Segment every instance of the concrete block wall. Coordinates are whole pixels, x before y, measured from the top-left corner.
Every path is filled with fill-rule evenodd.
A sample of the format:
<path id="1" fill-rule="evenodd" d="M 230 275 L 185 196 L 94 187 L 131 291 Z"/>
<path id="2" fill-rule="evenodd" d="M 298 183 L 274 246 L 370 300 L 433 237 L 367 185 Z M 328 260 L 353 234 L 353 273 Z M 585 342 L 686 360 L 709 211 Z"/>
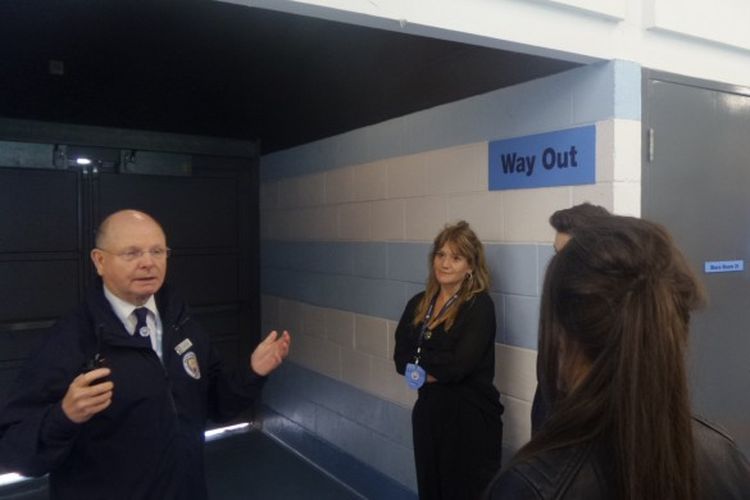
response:
<path id="1" fill-rule="evenodd" d="M 553 232 L 546 221 L 552 212 L 587 200 L 619 213 L 640 215 L 640 66 L 629 62 L 615 61 L 588 66 L 417 113 L 261 158 L 262 318 L 264 329 L 289 328 L 294 338 L 289 364 L 271 378 L 266 391 L 266 402 L 274 411 L 410 489 L 416 490 L 411 442 L 410 411 L 416 395 L 395 372 L 391 358 L 394 330 L 408 298 L 423 289 L 428 270 L 428 255 L 432 239 L 445 224 L 465 218 L 485 243 L 498 321 L 495 382 L 503 397 L 506 459 L 528 439 L 530 403 L 536 383 L 535 368 L 539 298 L 545 265 L 551 256 Z M 488 141 L 569 128 L 595 123 L 597 175 L 595 185 L 504 191 L 487 191 Z"/>

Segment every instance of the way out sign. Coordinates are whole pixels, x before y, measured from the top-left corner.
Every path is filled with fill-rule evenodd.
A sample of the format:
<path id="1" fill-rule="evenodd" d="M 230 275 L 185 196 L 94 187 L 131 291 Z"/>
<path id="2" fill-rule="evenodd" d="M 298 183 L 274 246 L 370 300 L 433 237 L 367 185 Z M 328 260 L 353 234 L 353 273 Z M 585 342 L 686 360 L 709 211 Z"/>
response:
<path id="1" fill-rule="evenodd" d="M 583 127 L 489 142 L 489 190 L 498 190 L 532 188 L 571 185 L 595 184 L 595 148 L 596 140 L 595 125 Z"/>

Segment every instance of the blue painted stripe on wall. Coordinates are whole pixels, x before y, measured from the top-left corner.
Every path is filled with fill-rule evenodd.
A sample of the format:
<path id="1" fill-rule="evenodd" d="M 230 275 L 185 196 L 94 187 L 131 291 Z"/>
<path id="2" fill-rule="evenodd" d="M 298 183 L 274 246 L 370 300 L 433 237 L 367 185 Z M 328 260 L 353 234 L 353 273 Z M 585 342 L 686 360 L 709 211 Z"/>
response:
<path id="1" fill-rule="evenodd" d="M 303 247 L 297 242 L 275 241 L 271 244 L 261 244 L 261 261 L 263 266 L 287 269 L 303 270 L 314 272 L 337 274 L 354 274 L 354 259 L 364 257 L 354 251 L 354 244 L 346 242 L 305 242 Z M 371 257 L 376 252 L 373 248 L 367 257 Z"/>
<path id="2" fill-rule="evenodd" d="M 272 409 L 313 434 L 333 444 L 411 489 L 416 490 L 412 450 L 410 410 L 379 398 L 341 382 L 289 362 L 281 366 L 269 380 L 264 390 L 264 401 Z"/>
<path id="3" fill-rule="evenodd" d="M 262 268 L 261 273 L 261 285 L 262 293 L 304 302 L 317 306 L 337 309 L 394 320 L 399 320 L 407 299 L 407 283 L 390 280 L 384 280 L 342 275 L 331 275 L 284 269 Z"/>
<path id="4" fill-rule="evenodd" d="M 641 101 L 640 65 L 625 61 L 607 61 L 580 68 L 426 110 L 262 157 L 260 174 L 262 181 L 274 180 L 464 144 L 563 129 L 613 118 L 640 119 Z M 513 120 L 498 119 L 504 116 L 513 116 Z"/>
<path id="5" fill-rule="evenodd" d="M 555 255 L 555 251 L 552 245 L 542 245 L 537 248 L 538 252 L 537 260 L 538 266 L 538 282 L 537 295 L 541 297 L 543 286 L 545 273 L 550 260 Z"/>
<path id="6" fill-rule="evenodd" d="M 504 296 L 505 318 L 505 327 L 501 336 L 500 342 L 509 345 L 537 350 L 538 336 L 536 329 L 539 322 L 539 315 L 540 299 L 536 297 L 529 297 L 510 295 Z"/>
<path id="7" fill-rule="evenodd" d="M 381 278 L 383 279 L 387 277 L 387 246 L 385 243 L 374 242 L 370 243 L 350 243 L 353 262 L 353 274 L 359 276 L 373 278 Z"/>
<path id="8" fill-rule="evenodd" d="M 398 321 L 408 299 L 423 290 L 427 272 L 427 258 L 431 247 L 428 243 L 338 242 L 296 242 L 262 241 L 261 289 L 264 294 L 305 302 L 317 306 L 353 312 Z M 549 245 L 536 245 L 488 244 L 485 249 L 492 277 L 492 294 L 496 307 L 498 330 L 497 341 L 511 345 L 536 349 L 539 296 L 545 266 L 552 254 Z"/>
<path id="9" fill-rule="evenodd" d="M 404 281 L 420 285 L 422 289 L 425 283 L 429 267 L 429 256 L 431 251 L 432 245 L 427 243 L 387 243 L 387 267 L 388 269 L 387 278 L 393 280 Z"/>
<path id="10" fill-rule="evenodd" d="M 533 296 L 537 295 L 538 267 L 537 263 L 538 255 L 536 245 L 501 245 L 485 245 L 485 254 L 491 277 L 491 289 L 502 293 Z"/>
<path id="11" fill-rule="evenodd" d="M 497 329 L 495 339 L 496 343 L 506 343 L 505 339 L 506 335 L 505 333 L 506 329 L 504 325 L 506 321 L 505 308 L 505 301 L 503 295 L 495 292 L 490 294 L 493 300 L 495 308 L 495 312 Z"/>
<path id="12" fill-rule="evenodd" d="M 265 240 L 261 244 L 261 270 L 291 271 L 332 276 L 336 275 L 365 278 L 379 278 L 389 281 L 409 283 L 423 287 L 428 273 L 428 258 L 431 247 L 429 243 L 373 242 L 322 242 Z M 485 252 L 492 279 L 491 290 L 503 293 L 532 296 L 538 295 L 541 273 L 552 254 L 551 245 L 517 244 L 485 244 Z M 264 293 L 270 292 L 266 285 L 279 289 L 276 284 L 267 281 L 262 283 Z M 281 282 L 282 289 L 289 285 Z"/>

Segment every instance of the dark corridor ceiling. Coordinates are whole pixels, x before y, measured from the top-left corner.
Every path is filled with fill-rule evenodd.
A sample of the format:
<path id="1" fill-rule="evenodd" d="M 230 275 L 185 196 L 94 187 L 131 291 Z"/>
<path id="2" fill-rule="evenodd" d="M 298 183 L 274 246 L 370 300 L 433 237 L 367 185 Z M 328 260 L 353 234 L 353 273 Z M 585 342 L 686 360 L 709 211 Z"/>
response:
<path id="1" fill-rule="evenodd" d="M 31 0 L 1 0 L 0 5 L 0 113 L 1 117 L 245 139 L 260 139 L 262 153 L 279 150 L 452 101 L 570 69 L 578 64 L 563 61 L 211 1 Z M 50 61 L 63 61 L 63 75 L 50 75 Z"/>

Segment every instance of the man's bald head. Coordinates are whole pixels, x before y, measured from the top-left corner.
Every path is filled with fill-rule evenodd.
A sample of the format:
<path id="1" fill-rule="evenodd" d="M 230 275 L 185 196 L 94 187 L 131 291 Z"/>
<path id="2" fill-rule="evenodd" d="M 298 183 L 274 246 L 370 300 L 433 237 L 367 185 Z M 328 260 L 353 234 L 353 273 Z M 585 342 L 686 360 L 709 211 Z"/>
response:
<path id="1" fill-rule="evenodd" d="M 163 229 L 157 220 L 148 214 L 134 209 L 123 209 L 107 216 L 101 223 L 97 229 L 95 237 L 95 247 L 100 248 L 105 248 L 107 241 L 107 236 L 111 231 L 111 227 L 114 223 L 115 228 L 120 223 L 128 221 L 145 222 L 149 221 L 157 226 L 163 231 Z"/>
<path id="2" fill-rule="evenodd" d="M 104 219 L 96 234 L 96 246 L 91 253 L 92 260 L 107 289 L 118 297 L 134 305 L 142 305 L 161 288 L 166 273 L 168 249 L 164 232 L 160 224 L 148 214 L 136 210 L 129 209 L 116 212 Z"/>

